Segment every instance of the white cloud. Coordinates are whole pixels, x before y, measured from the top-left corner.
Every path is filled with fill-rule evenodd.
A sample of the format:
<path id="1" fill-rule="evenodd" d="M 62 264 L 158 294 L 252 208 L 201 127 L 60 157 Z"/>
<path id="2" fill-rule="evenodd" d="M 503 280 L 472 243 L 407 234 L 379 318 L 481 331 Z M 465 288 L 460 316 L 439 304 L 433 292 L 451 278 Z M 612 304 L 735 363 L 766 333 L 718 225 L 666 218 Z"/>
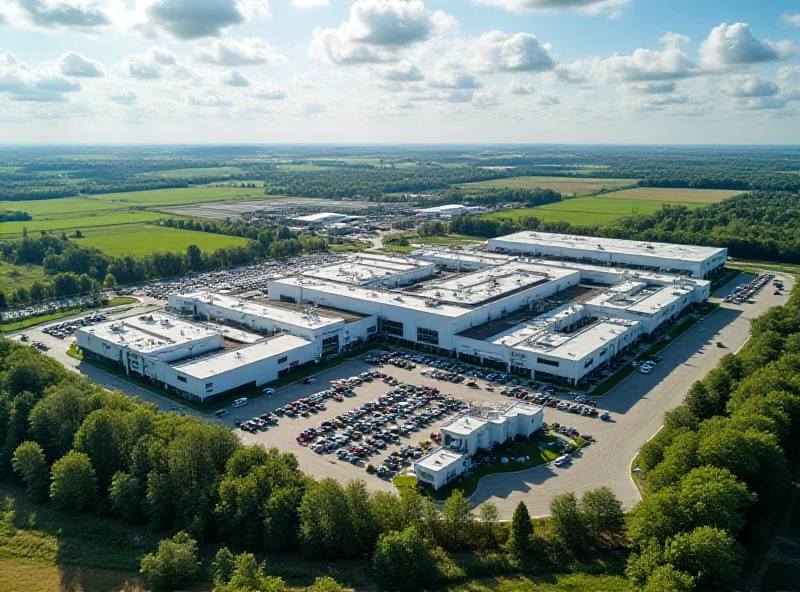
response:
<path id="1" fill-rule="evenodd" d="M 178 58 L 176 54 L 162 47 L 153 45 L 150 48 L 147 53 L 148 58 L 153 62 L 162 65 L 175 65 Z"/>
<path id="2" fill-rule="evenodd" d="M 247 87 L 251 86 L 251 81 L 249 78 L 239 71 L 234 70 L 226 73 L 222 76 L 222 81 L 224 85 L 235 87 Z"/>
<path id="3" fill-rule="evenodd" d="M 737 109 L 753 111 L 764 111 L 779 110 L 785 108 L 787 104 L 787 99 L 780 97 L 757 97 L 753 98 L 743 98 L 738 100 L 735 105 Z"/>
<path id="4" fill-rule="evenodd" d="M 397 60 L 397 50 L 429 39 L 435 35 L 446 34 L 457 29 L 456 21 L 444 12 L 427 10 L 421 0 L 356 0 L 351 6 L 348 20 L 335 29 L 317 27 L 313 33 L 309 51 L 312 57 L 339 64 L 376 63 Z"/>
<path id="5" fill-rule="evenodd" d="M 790 26 L 800 27 L 800 14 L 783 14 L 781 17 L 782 22 Z"/>
<path id="6" fill-rule="evenodd" d="M 438 89 L 472 90 L 482 88 L 483 84 L 478 78 L 470 74 L 459 72 L 438 72 L 427 79 L 427 86 L 431 88 Z"/>
<path id="7" fill-rule="evenodd" d="M 774 82 L 758 76 L 752 75 L 742 75 L 733 77 L 728 81 L 725 87 L 725 93 L 729 96 L 739 98 L 750 98 L 773 97 L 779 93 L 779 86 Z"/>
<path id="8" fill-rule="evenodd" d="M 145 28 L 164 30 L 183 40 L 192 40 L 207 37 L 219 37 L 227 27 L 244 24 L 257 17 L 269 17 L 269 5 L 267 0 L 139 0 L 139 5 L 143 7 L 143 11 L 146 16 Z"/>
<path id="9" fill-rule="evenodd" d="M 302 10 L 303 10 L 328 6 L 331 2 L 328 0 L 291 0 L 291 5 Z"/>
<path id="10" fill-rule="evenodd" d="M 496 94 L 493 90 L 485 88 L 475 91 L 472 97 L 472 104 L 477 107 L 482 108 L 486 108 L 494 106 L 498 104 L 499 100 Z"/>
<path id="11" fill-rule="evenodd" d="M 104 70 L 100 63 L 90 59 L 75 52 L 70 51 L 63 54 L 56 62 L 61 73 L 66 76 L 81 77 L 104 77 Z"/>
<path id="12" fill-rule="evenodd" d="M 405 60 L 400 62 L 378 66 L 372 66 L 369 70 L 374 77 L 386 82 L 393 83 L 418 82 L 423 81 L 425 77 L 421 70 L 415 65 Z"/>
<path id="13" fill-rule="evenodd" d="M 661 38 L 666 47 L 663 51 L 656 51 L 642 48 L 635 50 L 631 56 L 615 55 L 604 60 L 596 58 L 590 60 L 590 67 L 594 76 L 602 82 L 637 82 L 677 80 L 690 77 L 699 73 L 698 67 L 681 48 L 687 38 L 673 34 L 669 34 Z"/>
<path id="14" fill-rule="evenodd" d="M 700 46 L 700 64 L 705 68 L 711 70 L 723 70 L 729 67 L 743 65 L 749 65 L 786 59 L 794 55 L 796 48 L 790 41 L 773 42 L 768 40 L 759 40 L 754 37 L 748 23 L 737 23 L 730 25 L 724 23 L 713 29 L 706 40 Z"/>
<path id="15" fill-rule="evenodd" d="M 533 85 L 516 78 L 509 83 L 507 90 L 508 92 L 515 95 L 529 97 L 526 100 L 527 103 L 537 106 L 550 106 L 557 105 L 561 102 L 558 97 L 549 93 L 543 93 L 537 92 Z"/>
<path id="16" fill-rule="evenodd" d="M 320 114 L 326 111 L 326 106 L 323 104 L 318 102 L 308 101 L 303 104 L 301 108 L 302 112 L 306 114 Z"/>
<path id="17" fill-rule="evenodd" d="M 10 52 L 0 54 L 0 94 L 7 94 L 12 101 L 45 102 L 61 102 L 66 101 L 65 93 L 78 92 L 81 88 L 80 84 L 48 69 L 32 69 Z"/>
<path id="18" fill-rule="evenodd" d="M 123 72 L 129 77 L 141 80 L 152 80 L 161 78 L 162 74 L 160 68 L 144 55 L 139 55 L 129 54 L 123 60 L 120 65 Z"/>
<path id="19" fill-rule="evenodd" d="M 534 35 L 526 33 L 519 33 L 510 35 L 500 31 L 492 31 L 483 34 L 470 43 L 469 47 L 461 58 L 468 60 L 470 70 L 480 73 L 501 72 L 543 72 L 552 70 L 555 66 L 555 61 L 550 53 L 551 49 L 550 44 L 542 44 Z"/>
<path id="20" fill-rule="evenodd" d="M 130 89 L 116 88 L 108 92 L 107 97 L 111 101 L 122 104 L 132 104 L 138 102 L 138 96 L 136 92 Z"/>
<path id="21" fill-rule="evenodd" d="M 214 94 L 191 94 L 188 99 L 189 104 L 198 107 L 229 107 L 234 105 L 233 101 L 226 97 Z"/>
<path id="22" fill-rule="evenodd" d="M 108 9 L 107 2 L 99 0 L 6 0 L 4 11 L 4 16 L 9 25 L 15 26 L 44 29 L 70 29 L 88 31 L 110 26 L 112 22 Z"/>
<path id="23" fill-rule="evenodd" d="M 629 4 L 631 0 L 473 0 L 475 3 L 499 7 L 512 12 L 535 11 L 576 11 L 591 15 L 598 15 L 617 16 L 625 6 Z"/>
<path id="24" fill-rule="evenodd" d="M 224 66 L 241 66 L 265 64 L 278 64 L 287 62 L 286 58 L 280 54 L 276 47 L 259 38 L 245 38 L 241 40 L 228 39 L 215 41 L 209 45 L 198 47 L 194 54 L 194 58 L 206 63 Z"/>
<path id="25" fill-rule="evenodd" d="M 509 93 L 523 96 L 535 94 L 536 91 L 533 85 L 525 82 L 517 78 L 513 78 L 508 85 L 507 90 Z"/>
<path id="26" fill-rule="evenodd" d="M 659 82 L 652 82 L 638 83 L 625 85 L 624 90 L 640 94 L 651 95 L 668 94 L 676 91 L 677 85 L 675 82 L 667 81 L 663 81 Z"/>
<path id="27" fill-rule="evenodd" d="M 581 61 L 571 64 L 560 63 L 555 66 L 552 71 L 543 74 L 542 79 L 549 84 L 585 84 L 588 80 L 583 71 L 584 65 Z"/>
<path id="28" fill-rule="evenodd" d="M 287 97 L 286 92 L 277 86 L 271 85 L 261 84 L 249 95 L 258 100 L 274 101 L 283 100 Z"/>

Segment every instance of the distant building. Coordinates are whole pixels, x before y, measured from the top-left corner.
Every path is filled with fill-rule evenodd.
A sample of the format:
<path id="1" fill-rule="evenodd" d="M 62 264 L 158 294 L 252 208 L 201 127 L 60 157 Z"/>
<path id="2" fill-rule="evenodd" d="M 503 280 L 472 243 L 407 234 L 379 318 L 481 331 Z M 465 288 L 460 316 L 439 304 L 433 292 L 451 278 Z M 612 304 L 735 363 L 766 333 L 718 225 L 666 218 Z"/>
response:
<path id="1" fill-rule="evenodd" d="M 341 214 L 326 212 L 320 213 L 291 218 L 292 221 L 298 222 L 312 229 L 319 229 L 324 228 L 352 220 L 353 218 L 349 216 Z"/>
<path id="2" fill-rule="evenodd" d="M 446 205 L 422 209 L 419 210 L 419 213 L 431 218 L 447 218 L 462 215 L 468 212 L 471 209 L 466 206 L 458 204 L 453 204 L 449 205 Z"/>

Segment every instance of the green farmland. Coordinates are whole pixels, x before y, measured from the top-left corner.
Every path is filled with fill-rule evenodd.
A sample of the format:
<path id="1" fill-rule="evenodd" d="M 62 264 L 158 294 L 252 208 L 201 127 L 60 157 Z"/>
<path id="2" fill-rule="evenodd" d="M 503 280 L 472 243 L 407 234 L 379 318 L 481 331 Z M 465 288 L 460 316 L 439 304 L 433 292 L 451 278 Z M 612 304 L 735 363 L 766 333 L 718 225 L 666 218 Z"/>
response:
<path id="1" fill-rule="evenodd" d="M 743 191 L 733 190 L 699 189 L 638 187 L 612 193 L 607 197 L 640 201 L 653 201 L 665 203 L 695 203 L 704 204 L 717 203 L 725 199 L 744 193 Z"/>
<path id="2" fill-rule="evenodd" d="M 225 176 L 232 177 L 238 176 L 244 173 L 239 167 L 226 167 L 192 168 L 149 172 L 140 174 L 139 177 L 154 178 L 181 179 L 191 179 L 199 177 L 221 177 Z"/>
<path id="3" fill-rule="evenodd" d="M 604 190 L 611 191 L 618 188 L 633 187 L 638 181 L 634 179 L 613 179 L 591 178 L 526 176 L 508 178 L 465 184 L 461 187 L 469 192 L 473 190 L 490 189 L 494 188 L 549 189 L 559 192 L 566 196 L 576 195 L 581 196 L 596 194 Z"/>
<path id="4" fill-rule="evenodd" d="M 521 208 L 487 214 L 485 218 L 492 219 L 506 218 L 516 220 L 526 217 L 535 217 L 547 222 L 560 221 L 567 222 L 572 225 L 602 225 L 611 223 L 621 218 L 637 215 L 651 214 L 661 209 L 663 204 L 680 205 L 692 208 L 701 207 L 706 204 L 695 202 L 665 202 L 650 200 L 637 200 L 612 197 L 618 194 L 611 194 L 607 196 L 576 198 L 533 208 Z"/>
<path id="5" fill-rule="evenodd" d="M 56 199 L 23 201 L 0 201 L 0 209 L 4 210 L 25 211 L 35 219 L 42 217 L 83 213 L 87 214 L 110 210 L 121 209 L 120 204 L 108 203 L 83 197 L 73 197 Z M 8 223 L 0 223 L 1 226 Z"/>
<path id="6" fill-rule="evenodd" d="M 129 224 L 137 224 L 154 221 L 164 217 L 164 215 L 154 212 L 130 211 L 132 212 L 113 212 L 88 215 L 62 216 L 43 218 L 37 217 L 34 221 L 0 223 L 0 236 L 10 236 L 22 234 L 24 227 L 29 232 L 47 231 L 54 233 L 66 232 L 69 234 L 77 229 L 83 231 L 88 228 L 124 225 Z"/>
<path id="7" fill-rule="evenodd" d="M 104 194 L 91 196 L 90 200 L 105 204 L 116 204 L 116 207 L 138 206 L 149 207 L 190 204 L 229 200 L 265 198 L 263 187 L 249 188 L 203 186 L 198 187 L 119 193 Z"/>
<path id="8" fill-rule="evenodd" d="M 83 233 L 85 238 L 79 240 L 78 245 L 95 247 L 112 256 L 130 255 L 141 256 L 156 252 L 185 251 L 188 246 L 195 245 L 205 252 L 236 245 L 244 246 L 249 242 L 242 238 L 201 232 L 189 231 L 144 224 L 136 224 L 89 229 Z"/>

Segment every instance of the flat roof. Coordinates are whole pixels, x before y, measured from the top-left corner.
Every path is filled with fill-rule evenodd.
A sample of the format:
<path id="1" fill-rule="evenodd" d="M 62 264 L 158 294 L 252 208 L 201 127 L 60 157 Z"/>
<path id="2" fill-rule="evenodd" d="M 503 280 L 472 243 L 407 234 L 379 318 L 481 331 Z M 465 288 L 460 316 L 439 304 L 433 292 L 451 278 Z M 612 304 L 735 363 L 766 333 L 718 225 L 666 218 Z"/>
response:
<path id="1" fill-rule="evenodd" d="M 204 356 L 191 361 L 174 364 L 173 368 L 177 371 L 201 380 L 280 355 L 311 344 L 308 340 L 293 335 L 281 335 L 244 347 Z"/>
<path id="2" fill-rule="evenodd" d="M 444 424 L 441 429 L 456 434 L 466 436 L 476 431 L 488 423 L 487 419 L 484 419 L 467 415 L 463 415 Z"/>
<path id="3" fill-rule="evenodd" d="M 653 314 L 666 307 L 692 292 L 693 288 L 675 285 L 657 286 L 647 284 L 640 282 L 636 287 L 628 286 L 630 289 L 609 290 L 596 296 L 587 302 L 588 304 L 647 314 Z M 620 284 L 619 288 L 626 288 L 625 284 Z"/>
<path id="4" fill-rule="evenodd" d="M 469 209 L 465 206 L 460 204 L 448 204 L 450 205 L 445 205 L 427 208 L 421 209 L 418 211 L 428 213 L 445 213 L 453 211 L 459 211 L 465 209 Z"/>
<path id="5" fill-rule="evenodd" d="M 350 217 L 344 214 L 333 213 L 329 212 L 323 212 L 319 213 L 290 218 L 290 219 L 299 221 L 308 222 L 314 222 L 330 220 L 336 220 L 349 219 Z"/>
<path id="6" fill-rule="evenodd" d="M 337 263 L 315 267 L 302 272 L 304 276 L 356 284 L 362 284 L 391 277 L 395 275 L 401 275 L 411 271 L 428 269 L 431 275 L 436 271 L 433 264 L 405 258 L 381 257 L 368 257 L 356 256 Z"/>
<path id="7" fill-rule="evenodd" d="M 444 448 L 438 448 L 417 460 L 414 464 L 430 471 L 436 472 L 447 469 L 451 466 L 465 460 L 464 455 Z"/>
<path id="8" fill-rule="evenodd" d="M 553 268 L 541 265 L 511 262 L 499 266 L 486 268 L 478 271 L 453 277 L 446 280 L 429 284 L 414 293 L 420 296 L 474 305 L 540 285 L 576 275 L 577 271 L 564 268 Z"/>
<path id="9" fill-rule="evenodd" d="M 341 284 L 323 280 L 300 277 L 289 277 L 270 281 L 270 284 L 280 284 L 305 288 L 323 293 L 394 306 L 419 312 L 425 312 L 454 318 L 471 313 L 472 309 L 441 303 L 433 304 L 429 299 L 411 295 Z"/>
<path id="10" fill-rule="evenodd" d="M 577 332 L 569 334 L 553 333 L 541 337 L 532 343 L 526 343 L 515 346 L 516 349 L 526 350 L 561 359 L 579 361 L 599 349 L 619 335 L 628 331 L 640 323 L 638 321 L 619 319 L 607 319 L 593 324 Z"/>
<path id="11" fill-rule="evenodd" d="M 583 314 L 584 306 L 575 303 L 571 303 L 556 308 L 546 313 L 520 323 L 506 330 L 496 333 L 491 338 L 491 342 L 496 345 L 515 346 L 530 340 L 535 340 L 544 335 L 551 335 L 558 332 L 553 330 L 562 321 L 567 321 L 571 318 Z"/>
<path id="12" fill-rule="evenodd" d="M 316 314 L 310 316 L 304 312 L 281 307 L 271 306 L 249 300 L 244 300 L 231 296 L 202 291 L 191 293 L 181 294 L 181 298 L 196 299 L 230 311 L 244 315 L 251 315 L 272 321 L 309 329 L 314 329 L 331 326 L 345 321 L 340 317 L 332 317 Z"/>
<path id="13" fill-rule="evenodd" d="M 699 262 L 723 253 L 727 250 L 722 248 L 639 241 L 548 233 L 529 231 L 524 231 L 517 233 L 492 239 L 488 242 L 499 241 L 551 248 L 555 247 L 565 249 L 602 251 L 619 254 L 655 257 Z"/>
<path id="14" fill-rule="evenodd" d="M 188 344 L 220 334 L 219 328 L 214 325 L 206 326 L 187 322 L 164 314 L 149 314 L 117 320 L 109 321 L 78 330 L 108 341 L 123 345 L 141 353 L 153 353 L 176 346 Z"/>
<path id="15" fill-rule="evenodd" d="M 459 262 L 466 262 L 480 264 L 487 266 L 495 266 L 502 265 L 511 261 L 520 259 L 514 256 L 483 252 L 450 250 L 423 248 L 411 252 L 410 256 L 414 258 L 426 261 L 439 262 L 445 262 L 450 265 L 457 266 Z"/>

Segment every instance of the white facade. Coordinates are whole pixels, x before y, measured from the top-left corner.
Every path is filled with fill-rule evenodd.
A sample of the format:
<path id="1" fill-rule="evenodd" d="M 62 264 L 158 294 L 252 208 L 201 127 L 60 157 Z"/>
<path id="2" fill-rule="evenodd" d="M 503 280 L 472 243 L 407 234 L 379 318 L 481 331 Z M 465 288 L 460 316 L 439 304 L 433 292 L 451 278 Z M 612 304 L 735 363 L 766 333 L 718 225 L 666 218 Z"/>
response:
<path id="1" fill-rule="evenodd" d="M 414 472 L 417 479 L 438 489 L 465 472 L 471 467 L 471 459 L 478 450 L 489 450 L 495 446 L 519 436 L 529 437 L 541 428 L 545 416 L 543 408 L 525 403 L 518 402 L 504 408 L 493 408 L 481 417 L 463 415 L 444 424 L 440 430 L 443 446 L 424 456 L 414 463 Z"/>
<path id="2" fill-rule="evenodd" d="M 293 222 L 294 220 L 312 228 L 321 228 L 348 221 L 353 219 L 348 215 L 326 212 L 308 215 L 292 218 Z"/>
<path id="3" fill-rule="evenodd" d="M 601 238 L 524 231 L 516 234 L 488 240 L 489 251 L 503 251 L 545 257 L 554 257 L 612 265 L 624 265 L 655 269 L 675 273 L 683 273 L 696 278 L 704 278 L 717 269 L 722 267 L 727 259 L 727 249 Z"/>

